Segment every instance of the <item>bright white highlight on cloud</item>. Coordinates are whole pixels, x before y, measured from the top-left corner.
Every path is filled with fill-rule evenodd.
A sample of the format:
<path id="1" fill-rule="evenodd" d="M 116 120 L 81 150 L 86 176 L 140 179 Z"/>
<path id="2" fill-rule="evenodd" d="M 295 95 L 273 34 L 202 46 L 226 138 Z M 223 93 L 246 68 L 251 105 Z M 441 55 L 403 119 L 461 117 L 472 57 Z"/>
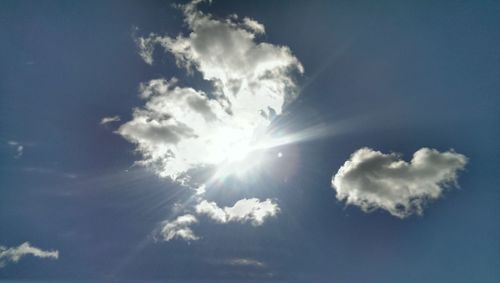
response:
<path id="1" fill-rule="evenodd" d="M 422 148 L 414 153 L 412 160 L 408 162 L 402 160 L 400 155 L 395 153 L 386 154 L 367 148 L 362 148 L 354 152 L 351 156 L 338 171 L 332 179 L 332 186 L 336 192 L 338 200 L 361 207 L 362 211 L 369 212 L 378 208 L 386 210 L 393 215 L 402 218 L 415 214 L 422 214 L 424 206 L 427 201 L 439 198 L 442 194 L 444 189 L 452 185 L 457 185 L 457 173 L 465 167 L 468 159 L 463 155 L 452 151 L 440 152 L 434 149 Z"/>
<path id="2" fill-rule="evenodd" d="M 141 55 L 147 63 L 153 64 L 153 51 L 156 46 L 160 46 L 175 56 L 178 65 L 190 71 L 199 71 L 204 79 L 213 83 L 213 91 L 209 93 L 189 87 L 180 86 L 176 79 L 155 79 L 143 84 L 140 89 L 140 95 L 146 101 L 144 106 L 133 111 L 133 119 L 122 125 L 117 131 L 121 135 L 136 145 L 144 159 L 138 163 L 151 167 L 158 175 L 182 182 L 189 180 L 189 171 L 202 167 L 215 167 L 239 171 L 235 163 L 239 163 L 255 150 L 266 147 L 263 142 L 267 128 L 275 116 L 281 114 L 284 106 L 296 96 L 296 86 L 292 77 L 292 71 L 303 72 L 302 66 L 287 47 L 256 41 L 256 36 L 265 32 L 264 26 L 253 19 L 245 18 L 240 22 L 236 16 L 225 19 L 217 19 L 196 9 L 196 5 L 201 1 L 195 1 L 180 7 L 184 15 L 190 34 L 173 37 L 152 34 L 147 37 L 136 39 Z"/>
<path id="3" fill-rule="evenodd" d="M 195 216 L 190 214 L 186 214 L 178 217 L 172 221 L 168 221 L 164 223 L 160 233 L 163 241 L 169 241 L 175 239 L 181 239 L 189 241 L 190 240 L 194 241 L 199 239 L 199 237 L 195 235 L 193 231 L 190 226 L 198 222 Z"/>
<path id="4" fill-rule="evenodd" d="M 233 206 L 221 208 L 214 202 L 209 202 L 205 200 L 196 205 L 195 209 L 197 213 L 207 215 L 215 221 L 220 223 L 235 222 L 250 222 L 255 226 L 262 225 L 267 218 L 276 216 L 279 211 L 279 208 L 277 204 L 268 199 L 261 201 L 256 198 L 249 199 L 242 199 L 236 202 Z"/>
<path id="5" fill-rule="evenodd" d="M 8 248 L 0 245 L 0 268 L 4 267 L 10 262 L 16 263 L 22 258 L 29 255 L 41 258 L 58 259 L 59 255 L 59 251 L 45 251 L 40 249 L 36 247 L 31 246 L 29 242 L 26 242 L 16 247 Z"/>

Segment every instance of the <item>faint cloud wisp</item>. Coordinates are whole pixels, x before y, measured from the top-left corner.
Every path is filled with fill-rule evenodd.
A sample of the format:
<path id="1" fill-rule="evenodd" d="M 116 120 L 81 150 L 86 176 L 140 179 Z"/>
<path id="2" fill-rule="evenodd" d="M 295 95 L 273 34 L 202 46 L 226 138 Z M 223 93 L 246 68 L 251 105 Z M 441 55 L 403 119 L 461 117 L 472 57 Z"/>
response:
<path id="1" fill-rule="evenodd" d="M 0 268 L 4 267 L 10 262 L 16 263 L 25 256 L 29 255 L 40 258 L 57 259 L 59 258 L 59 252 L 55 250 L 49 251 L 45 251 L 36 247 L 32 246 L 28 241 L 16 247 L 8 248 L 0 245 Z"/>

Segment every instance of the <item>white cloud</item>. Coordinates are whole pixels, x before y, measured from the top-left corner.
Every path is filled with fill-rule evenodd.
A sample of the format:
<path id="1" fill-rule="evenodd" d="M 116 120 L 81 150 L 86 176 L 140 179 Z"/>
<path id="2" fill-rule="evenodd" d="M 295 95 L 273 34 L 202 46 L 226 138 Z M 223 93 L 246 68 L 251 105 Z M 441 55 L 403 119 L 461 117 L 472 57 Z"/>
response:
<path id="1" fill-rule="evenodd" d="M 233 222 L 250 222 L 255 226 L 262 225 L 267 218 L 276 216 L 279 211 L 279 208 L 277 204 L 268 199 L 261 201 L 256 198 L 249 199 L 242 199 L 236 202 L 233 206 L 221 208 L 214 202 L 209 202 L 205 200 L 202 201 L 196 205 L 195 209 L 198 214 L 203 214 L 208 216 L 217 222 L 222 223 Z"/>
<path id="2" fill-rule="evenodd" d="M 193 233 L 193 230 L 189 227 L 193 224 L 197 223 L 196 217 L 190 214 L 186 214 L 178 217 L 172 221 L 167 221 L 163 223 L 163 227 L 161 229 L 161 236 L 163 241 L 169 241 L 175 239 L 181 239 L 189 241 L 190 240 L 197 240 L 200 238 Z"/>
<path id="3" fill-rule="evenodd" d="M 121 120 L 120 118 L 121 117 L 117 115 L 115 116 L 105 117 L 101 119 L 100 124 L 103 125 L 114 122 L 117 122 Z"/>
<path id="4" fill-rule="evenodd" d="M 10 262 L 14 262 L 15 263 L 25 256 L 30 255 L 41 258 L 58 259 L 59 255 L 59 251 L 45 251 L 38 248 L 32 246 L 27 242 L 15 247 L 8 248 L 0 245 L 0 269 Z"/>
<path id="5" fill-rule="evenodd" d="M 263 34 L 265 33 L 265 29 L 264 25 L 261 24 L 255 20 L 251 19 L 252 18 L 245 17 L 243 20 L 244 25 L 248 27 L 252 31 L 257 34 Z"/>
<path id="6" fill-rule="evenodd" d="M 139 163 L 151 167 L 158 175 L 182 182 L 189 178 L 189 171 L 197 168 L 214 166 L 235 158 L 249 147 L 254 140 L 265 131 L 273 118 L 282 113 L 284 105 L 297 95 L 296 86 L 292 77 L 293 71 L 303 72 L 302 65 L 292 54 L 288 47 L 256 42 L 255 37 L 265 31 L 264 26 L 252 19 L 244 18 L 242 22 L 238 22 L 236 17 L 218 19 L 197 9 L 196 4 L 201 1 L 194 1 L 188 4 L 179 6 L 184 14 L 186 23 L 191 33 L 174 37 L 152 34 L 147 37 L 137 37 L 136 41 L 141 55 L 147 63 L 153 64 L 153 51 L 156 46 L 160 46 L 175 56 L 178 65 L 192 71 L 199 71 L 204 78 L 213 84 L 213 91 L 209 93 L 188 87 L 179 86 L 176 79 L 155 79 L 141 85 L 140 96 L 146 101 L 144 106 L 133 111 L 133 119 L 122 125 L 117 132 L 135 145 L 144 158 Z"/>
<path id="7" fill-rule="evenodd" d="M 351 156 L 338 171 L 332 179 L 332 185 L 336 192 L 338 200 L 361 207 L 366 213 L 378 208 L 386 210 L 393 215 L 402 218 L 415 214 L 421 214 L 427 201 L 439 198 L 445 188 L 451 185 L 457 185 L 457 172 L 465 167 L 468 159 L 463 155 L 452 151 L 440 152 L 434 149 L 422 148 L 414 153 L 412 160 L 408 162 L 402 160 L 400 155 L 395 153 L 385 154 L 379 151 L 375 151 L 369 148 L 362 148 L 354 152 Z"/>

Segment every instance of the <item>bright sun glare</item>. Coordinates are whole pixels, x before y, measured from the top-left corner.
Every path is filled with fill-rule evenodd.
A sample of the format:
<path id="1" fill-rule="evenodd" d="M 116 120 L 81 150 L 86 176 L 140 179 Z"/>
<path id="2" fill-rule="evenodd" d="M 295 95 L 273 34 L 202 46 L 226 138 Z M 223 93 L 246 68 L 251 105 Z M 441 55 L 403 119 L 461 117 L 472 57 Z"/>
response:
<path id="1" fill-rule="evenodd" d="M 230 175 L 241 177 L 247 176 L 250 172 L 262 166 L 265 162 L 269 160 L 269 154 L 268 149 L 274 146 L 270 138 L 266 135 L 262 135 L 257 138 L 243 138 L 229 143 L 220 153 L 224 156 L 218 157 L 223 161 L 218 164 L 214 179 L 221 179 L 229 176 Z"/>

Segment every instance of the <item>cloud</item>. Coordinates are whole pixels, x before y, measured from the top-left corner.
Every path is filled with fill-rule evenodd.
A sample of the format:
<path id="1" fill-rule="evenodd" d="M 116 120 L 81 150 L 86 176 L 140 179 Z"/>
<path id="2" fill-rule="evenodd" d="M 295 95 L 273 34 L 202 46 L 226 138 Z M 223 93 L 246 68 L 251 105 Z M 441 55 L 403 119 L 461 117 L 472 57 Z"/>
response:
<path id="1" fill-rule="evenodd" d="M 100 122 L 101 125 L 103 125 L 114 122 L 117 122 L 121 120 L 120 116 L 116 115 L 117 116 L 104 117 Z"/>
<path id="2" fill-rule="evenodd" d="M 256 36 L 265 32 L 264 26 L 256 21 L 245 17 L 241 23 L 235 15 L 221 20 L 197 10 L 197 4 L 201 1 L 194 1 L 188 4 L 179 6 L 184 16 L 189 31 L 187 35 L 180 34 L 174 37 L 151 34 L 146 37 L 135 37 L 140 56 L 149 64 L 153 63 L 153 52 L 156 47 L 160 47 L 174 56 L 179 67 L 184 68 L 189 72 L 198 71 L 204 79 L 212 83 L 213 91 L 207 92 L 180 85 L 177 79 L 158 78 L 142 84 L 140 88 L 140 97 L 145 100 L 145 106 L 133 110 L 133 118 L 118 129 L 117 133 L 136 145 L 137 151 L 141 153 L 143 158 L 138 163 L 149 167 L 160 176 L 183 182 L 189 179 L 191 170 L 218 165 L 231 159 L 235 153 L 228 149 L 245 147 L 265 131 L 275 116 L 281 114 L 287 103 L 296 97 L 297 91 L 293 76 L 294 72 L 303 73 L 302 65 L 286 46 L 280 46 L 257 41 Z"/>
<path id="3" fill-rule="evenodd" d="M 169 241 L 175 239 L 181 239 L 189 241 L 190 240 L 198 240 L 200 237 L 196 236 L 190 226 L 198 222 L 195 216 L 190 214 L 186 214 L 178 217 L 172 221 L 168 221 L 164 222 L 160 233 L 163 241 Z"/>
<path id="4" fill-rule="evenodd" d="M 250 18 L 246 17 L 243 20 L 243 24 L 256 34 L 264 34 L 265 32 L 265 28 L 263 25 L 256 21 Z"/>
<path id="5" fill-rule="evenodd" d="M 227 265 L 236 266 L 249 267 L 253 267 L 262 268 L 266 266 L 263 262 L 250 258 L 233 258 L 225 261 L 225 262 Z"/>
<path id="6" fill-rule="evenodd" d="M 19 158 L 23 155 L 24 151 L 24 146 L 18 142 L 16 141 L 8 141 L 8 145 L 15 148 L 16 152 L 14 158 L 18 159 Z"/>
<path id="7" fill-rule="evenodd" d="M 209 202 L 205 200 L 202 201 L 196 205 L 195 209 L 197 213 L 206 215 L 218 223 L 239 222 L 250 222 L 255 226 L 262 225 L 267 218 L 276 216 L 279 211 L 279 208 L 277 204 L 268 199 L 261 201 L 256 198 L 249 199 L 242 199 L 236 202 L 233 206 L 221 208 L 214 202 Z"/>
<path id="8" fill-rule="evenodd" d="M 410 162 L 403 161 L 400 155 L 395 153 L 386 154 L 367 148 L 362 148 L 354 152 L 351 156 L 338 171 L 332 179 L 332 186 L 336 192 L 336 196 L 338 200 L 361 207 L 362 211 L 369 212 L 376 209 L 383 209 L 395 216 L 402 218 L 415 214 L 422 214 L 424 205 L 430 200 L 438 199 L 442 194 L 444 189 L 453 185 L 457 185 L 457 172 L 465 167 L 468 159 L 463 155 L 452 151 L 440 152 L 434 149 L 422 148 L 415 152 Z"/>
<path id="9" fill-rule="evenodd" d="M 41 258 L 58 259 L 59 255 L 59 251 L 45 251 L 38 248 L 32 246 L 27 242 L 15 247 L 8 248 L 0 245 L 0 268 L 4 267 L 10 262 L 16 263 L 25 256 L 30 255 Z"/>

